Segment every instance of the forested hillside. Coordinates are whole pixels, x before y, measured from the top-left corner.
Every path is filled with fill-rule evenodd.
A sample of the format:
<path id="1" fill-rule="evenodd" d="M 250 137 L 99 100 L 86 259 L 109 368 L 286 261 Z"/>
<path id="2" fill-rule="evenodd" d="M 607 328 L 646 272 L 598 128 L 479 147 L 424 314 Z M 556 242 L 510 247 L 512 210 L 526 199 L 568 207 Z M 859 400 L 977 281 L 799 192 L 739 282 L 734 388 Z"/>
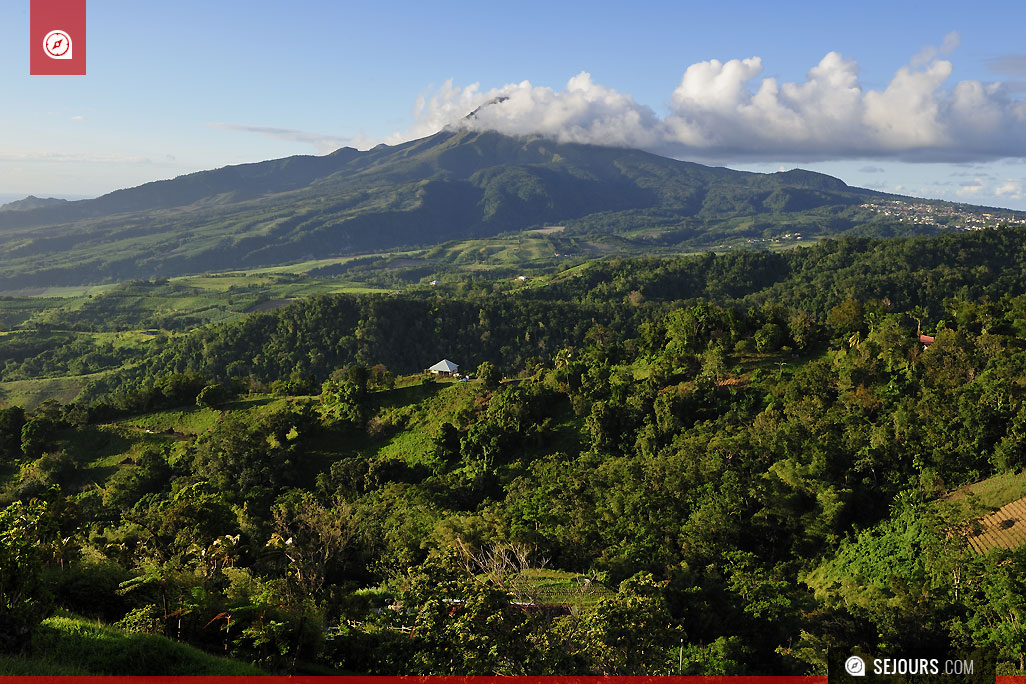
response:
<path id="1" fill-rule="evenodd" d="M 771 312 L 790 311 L 822 326 L 833 309 L 854 301 L 873 310 L 872 315 L 903 313 L 931 326 L 960 315 L 958 306 L 1026 293 L 1026 229 L 1009 229 L 922 239 L 880 239 L 850 238 L 783 252 L 749 251 L 656 259 L 612 259 L 593 262 L 539 282 L 538 286 L 493 294 L 481 286 L 468 296 L 422 291 L 403 296 L 393 294 L 320 297 L 301 300 L 284 309 L 171 339 L 140 363 L 95 383 L 84 396 L 91 398 L 171 372 L 189 372 L 223 381 L 251 377 L 264 383 L 292 375 L 323 381 L 333 369 L 355 361 L 370 366 L 381 363 L 401 374 L 420 370 L 446 355 L 471 367 L 488 360 L 510 375 L 550 358 L 559 348 L 584 345 L 590 337 L 605 336 L 624 341 L 645 334 L 642 328 L 678 306 L 706 302 L 723 306 L 735 316 L 747 311 L 752 332 L 768 321 L 787 327 L 790 315 Z M 103 326 L 109 316 L 90 324 L 80 312 L 70 314 L 82 327 Z"/>
<path id="2" fill-rule="evenodd" d="M 832 240 L 800 250 L 599 261 L 516 286 L 433 286 L 401 294 L 329 294 L 219 323 L 149 330 L 141 343 L 127 307 L 121 319 L 90 314 L 116 302 L 100 294 L 67 310 L 4 299 L 6 373 L 18 378 L 59 377 L 92 353 L 91 381 L 74 402 L 0 409 L 0 648 L 16 654 L 0 666 L 28 668 L 54 609 L 115 624 L 122 631 L 157 634 L 280 672 L 411 674 L 824 674 L 828 648 L 915 653 L 986 647 L 1009 673 L 1022 670 L 1023 548 L 973 551 L 976 519 L 1026 495 L 1026 243 L 1023 232 L 1009 229 L 932 238 Z M 473 379 L 437 378 L 419 372 L 444 357 L 459 363 Z M 84 345 L 64 355 L 50 340 L 62 334 Z M 135 295 L 167 284 L 135 283 Z"/>

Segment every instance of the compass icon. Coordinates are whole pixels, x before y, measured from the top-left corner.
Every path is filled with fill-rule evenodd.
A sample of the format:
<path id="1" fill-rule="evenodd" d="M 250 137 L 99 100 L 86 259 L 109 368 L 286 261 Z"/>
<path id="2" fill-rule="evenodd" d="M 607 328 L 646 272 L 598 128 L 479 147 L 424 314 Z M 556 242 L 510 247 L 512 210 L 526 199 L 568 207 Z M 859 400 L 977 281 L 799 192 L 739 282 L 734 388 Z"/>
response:
<path id="1" fill-rule="evenodd" d="M 53 59 L 72 59 L 72 42 L 68 33 L 62 30 L 53 30 L 46 34 L 44 41 L 44 50 L 47 56 Z"/>

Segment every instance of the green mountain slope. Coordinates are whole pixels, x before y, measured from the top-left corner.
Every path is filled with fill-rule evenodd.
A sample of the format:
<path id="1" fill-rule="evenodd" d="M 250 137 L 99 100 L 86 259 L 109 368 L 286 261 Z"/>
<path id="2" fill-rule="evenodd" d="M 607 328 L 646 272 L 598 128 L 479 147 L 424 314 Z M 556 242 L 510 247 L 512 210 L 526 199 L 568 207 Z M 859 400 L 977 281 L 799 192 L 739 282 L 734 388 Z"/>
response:
<path id="1" fill-rule="evenodd" d="M 446 132 L 392 147 L 382 145 L 363 152 L 346 147 L 324 157 L 299 156 L 202 172 L 115 192 L 95 199 L 0 214 L 0 290 L 102 282 L 278 264 L 310 257 L 372 252 L 563 224 L 566 234 L 592 236 L 607 249 L 619 249 L 624 240 L 641 248 L 700 247 L 802 230 L 809 234 L 837 234 L 881 219 L 864 204 L 894 197 L 844 185 L 839 179 L 802 170 L 759 175 L 668 159 L 644 152 L 464 130 Z"/>

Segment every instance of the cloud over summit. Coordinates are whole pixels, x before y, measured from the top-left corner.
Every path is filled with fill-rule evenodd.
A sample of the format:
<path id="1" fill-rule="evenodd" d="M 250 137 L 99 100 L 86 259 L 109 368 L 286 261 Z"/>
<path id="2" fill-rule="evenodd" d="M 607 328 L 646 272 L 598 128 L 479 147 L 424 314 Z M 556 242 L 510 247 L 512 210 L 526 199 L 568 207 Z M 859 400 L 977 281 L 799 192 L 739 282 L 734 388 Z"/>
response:
<path id="1" fill-rule="evenodd" d="M 1017 91 L 1002 84 L 969 80 L 948 84 L 953 65 L 943 57 L 958 45 L 958 34 L 949 34 L 940 48 L 926 48 L 898 70 L 883 90 L 866 89 L 860 82 L 857 62 L 831 51 L 798 82 L 781 82 L 765 75 L 761 58 L 704 61 L 689 66 L 669 96 L 669 111 L 663 116 L 625 94 L 596 83 L 587 71 L 572 77 L 561 91 L 523 81 L 483 92 L 478 83 L 460 89 L 450 81 L 418 100 L 413 128 L 386 141 L 391 143 L 427 135 L 449 125 L 495 130 L 514 135 L 537 134 L 563 141 L 644 148 L 665 155 L 713 160 L 789 159 L 806 161 L 851 158 L 889 158 L 910 161 L 964 161 L 1026 156 L 1026 103 L 1014 97 Z"/>

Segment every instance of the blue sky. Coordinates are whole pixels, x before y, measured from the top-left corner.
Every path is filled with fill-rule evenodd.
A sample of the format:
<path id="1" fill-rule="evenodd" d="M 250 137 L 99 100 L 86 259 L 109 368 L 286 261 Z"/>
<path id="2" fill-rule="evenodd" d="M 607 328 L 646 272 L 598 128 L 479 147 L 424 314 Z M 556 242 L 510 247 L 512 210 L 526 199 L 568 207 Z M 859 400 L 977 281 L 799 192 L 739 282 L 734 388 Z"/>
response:
<path id="1" fill-rule="evenodd" d="M 1026 6 L 1020 2 L 863 2 L 834 8 L 818 2 L 623 3 L 619 2 L 401 3 L 181 1 L 170 3 L 89 0 L 89 76 L 83 77 L 28 76 L 28 1 L 16 0 L 0 9 L 0 196 L 88 196 L 193 171 L 296 154 L 319 154 L 346 143 L 362 147 L 426 135 L 499 94 L 512 98 L 483 112 L 480 124 L 515 133 L 539 132 L 564 139 L 639 145 L 660 153 L 743 169 L 768 171 L 799 166 L 837 175 L 848 183 L 909 194 L 1026 209 L 1026 47 L 1021 38 Z"/>

